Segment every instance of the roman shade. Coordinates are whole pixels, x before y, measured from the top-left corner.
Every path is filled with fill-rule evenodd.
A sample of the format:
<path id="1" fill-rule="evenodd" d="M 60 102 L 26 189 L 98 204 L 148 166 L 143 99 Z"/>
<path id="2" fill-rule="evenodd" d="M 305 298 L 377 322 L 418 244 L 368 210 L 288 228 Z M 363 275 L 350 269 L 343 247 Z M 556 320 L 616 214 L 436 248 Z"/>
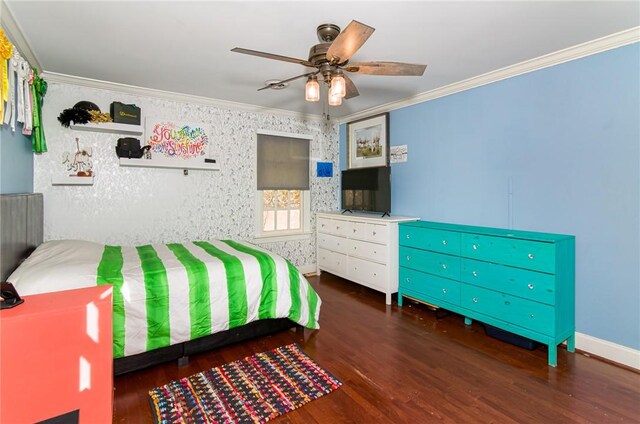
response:
<path id="1" fill-rule="evenodd" d="M 257 190 L 309 190 L 309 139 L 262 134 L 257 134 Z"/>

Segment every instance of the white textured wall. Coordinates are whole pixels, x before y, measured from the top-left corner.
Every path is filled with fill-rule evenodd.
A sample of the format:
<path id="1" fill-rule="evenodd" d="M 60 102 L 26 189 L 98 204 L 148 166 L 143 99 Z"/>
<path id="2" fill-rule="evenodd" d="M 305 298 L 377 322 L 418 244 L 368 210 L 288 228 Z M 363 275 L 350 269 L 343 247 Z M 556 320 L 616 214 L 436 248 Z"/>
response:
<path id="1" fill-rule="evenodd" d="M 45 219 L 44 240 L 65 239 L 81 239 L 111 244 L 127 245 L 221 238 L 252 240 L 255 229 L 255 133 L 259 129 L 311 135 L 312 176 L 311 181 L 312 212 L 337 209 L 339 205 L 339 178 L 315 178 L 315 161 L 334 161 L 334 176 L 339 168 L 338 126 L 322 122 L 260 113 L 237 111 L 202 105 L 185 103 L 150 97 L 129 95 L 110 91 L 57 83 L 50 83 L 43 111 L 48 153 L 36 156 L 34 166 L 34 191 L 44 193 Z M 93 101 L 105 112 L 113 100 L 136 104 L 142 108 L 142 116 L 165 117 L 196 123 L 201 122 L 211 125 L 211 156 L 217 159 L 221 167 L 220 171 L 190 171 L 186 177 L 180 169 L 165 169 L 120 167 L 114 149 L 118 135 L 73 130 L 62 127 L 57 120 L 58 113 L 81 100 Z M 75 137 L 79 137 L 81 147 L 92 147 L 95 177 L 93 186 L 51 186 L 51 177 L 67 173 L 61 159 L 64 151 L 75 152 Z M 269 243 L 264 246 L 288 258 L 298 265 L 315 264 L 315 237 L 307 240 Z M 315 230 L 315 217 L 311 225 Z"/>

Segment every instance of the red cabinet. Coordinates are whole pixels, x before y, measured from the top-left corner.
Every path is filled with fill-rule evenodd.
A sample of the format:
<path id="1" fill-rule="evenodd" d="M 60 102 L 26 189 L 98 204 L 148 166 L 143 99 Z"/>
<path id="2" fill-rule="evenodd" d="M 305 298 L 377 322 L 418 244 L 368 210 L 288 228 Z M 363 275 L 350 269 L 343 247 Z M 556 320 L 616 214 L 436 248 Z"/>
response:
<path id="1" fill-rule="evenodd" d="M 101 286 L 24 297 L 25 302 L 17 307 L 0 311 L 0 423 L 33 423 L 79 410 L 79 423 L 108 423 L 112 422 L 113 396 L 112 322 L 111 286 Z"/>

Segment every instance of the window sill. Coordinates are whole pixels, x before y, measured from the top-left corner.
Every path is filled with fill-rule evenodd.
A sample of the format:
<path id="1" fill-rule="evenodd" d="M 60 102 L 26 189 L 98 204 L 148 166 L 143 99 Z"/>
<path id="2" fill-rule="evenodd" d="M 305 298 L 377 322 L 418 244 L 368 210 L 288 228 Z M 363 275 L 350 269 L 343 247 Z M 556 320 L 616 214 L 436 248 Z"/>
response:
<path id="1" fill-rule="evenodd" d="M 303 233 L 288 234 L 262 235 L 254 237 L 254 243 L 267 243 L 287 241 L 301 240 L 310 239 L 312 232 L 301 232 Z"/>

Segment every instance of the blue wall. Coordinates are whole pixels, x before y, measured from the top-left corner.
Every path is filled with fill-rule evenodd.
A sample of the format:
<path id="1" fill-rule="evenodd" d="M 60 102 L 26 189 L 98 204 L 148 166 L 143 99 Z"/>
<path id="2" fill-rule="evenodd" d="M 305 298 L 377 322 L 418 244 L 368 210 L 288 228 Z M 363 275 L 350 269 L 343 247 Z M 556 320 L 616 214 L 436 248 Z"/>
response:
<path id="1" fill-rule="evenodd" d="M 634 44 L 431 101 L 390 112 L 390 145 L 408 144 L 408 162 L 392 165 L 392 210 L 394 214 L 419 216 L 426 220 L 571 234 L 576 235 L 576 323 L 578 332 L 640 350 L 640 44 Z M 340 131 L 342 159 L 346 157 L 344 124 Z"/>
<path id="2" fill-rule="evenodd" d="M 0 124 L 0 193 L 4 194 L 13 193 L 29 193 L 33 192 L 33 174 L 34 176 L 33 162 L 32 143 L 30 138 L 22 135 L 20 125 L 14 134 L 9 127 Z"/>

